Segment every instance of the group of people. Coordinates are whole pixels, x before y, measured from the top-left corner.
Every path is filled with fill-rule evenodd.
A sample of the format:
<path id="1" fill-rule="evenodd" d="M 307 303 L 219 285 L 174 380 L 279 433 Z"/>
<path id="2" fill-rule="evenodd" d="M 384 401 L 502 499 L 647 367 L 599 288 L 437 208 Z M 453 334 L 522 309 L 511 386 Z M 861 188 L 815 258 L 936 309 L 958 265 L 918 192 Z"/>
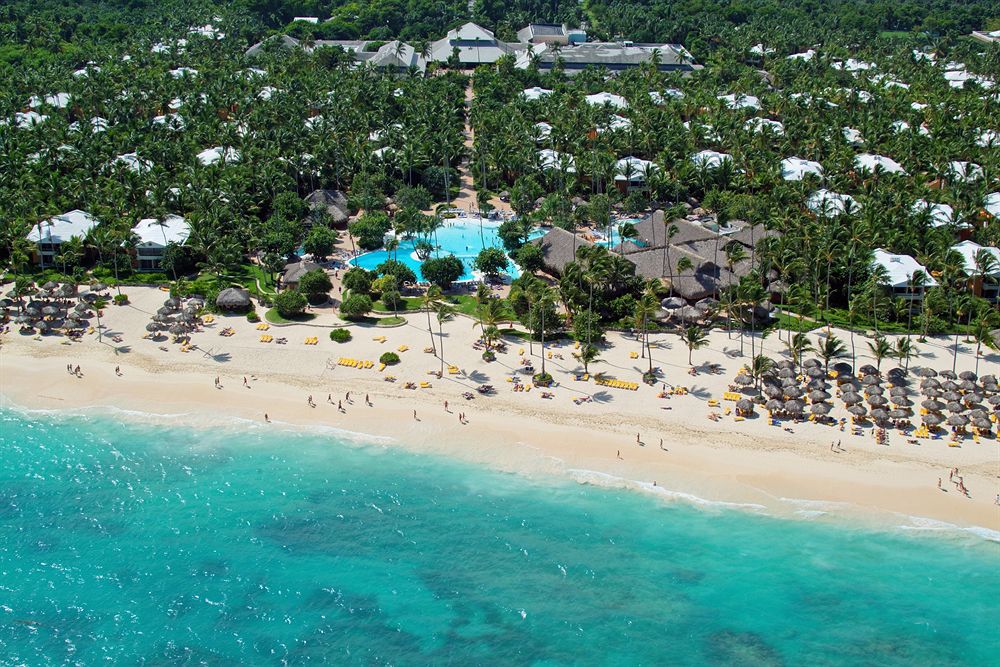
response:
<path id="1" fill-rule="evenodd" d="M 971 498 L 970 492 L 964 484 L 964 480 L 960 474 L 958 468 L 956 467 L 949 470 L 949 481 L 954 484 L 957 490 L 963 495 Z M 948 491 L 943 487 L 942 478 L 938 478 L 938 488 L 943 491 Z M 1000 504 L 1000 495 L 998 495 L 997 502 L 996 504 Z"/>

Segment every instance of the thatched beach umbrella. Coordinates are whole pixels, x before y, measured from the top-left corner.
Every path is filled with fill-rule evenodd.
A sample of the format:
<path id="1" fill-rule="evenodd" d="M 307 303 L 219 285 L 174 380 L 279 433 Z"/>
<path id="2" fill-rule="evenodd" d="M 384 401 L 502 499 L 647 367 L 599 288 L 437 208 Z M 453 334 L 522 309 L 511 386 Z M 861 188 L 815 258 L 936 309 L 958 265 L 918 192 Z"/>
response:
<path id="1" fill-rule="evenodd" d="M 987 432 L 991 431 L 992 427 L 992 422 L 987 418 L 979 418 L 972 420 L 973 427 L 974 425 L 979 431 Z"/>
<path id="2" fill-rule="evenodd" d="M 940 389 L 941 385 L 940 381 L 935 378 L 927 378 L 920 383 L 920 388 L 923 390 L 934 388 L 932 389 Z"/>
<path id="3" fill-rule="evenodd" d="M 927 388 L 923 393 L 926 397 L 931 398 L 939 398 L 943 393 L 940 389 L 932 388 Z"/>
<path id="4" fill-rule="evenodd" d="M 851 405 L 860 403 L 863 401 L 863 397 L 859 394 L 855 392 L 846 392 L 842 395 L 842 399 L 846 404 Z"/>
<path id="5" fill-rule="evenodd" d="M 895 420 L 904 419 L 909 417 L 912 411 L 905 409 L 901 409 L 897 408 L 889 411 L 889 417 Z"/>
<path id="6" fill-rule="evenodd" d="M 867 364 L 862 366 L 859 370 L 859 374 L 864 375 L 877 375 L 879 372 L 877 367 Z"/>
<path id="7" fill-rule="evenodd" d="M 826 391 L 830 385 L 823 380 L 819 379 L 815 379 L 806 384 L 806 389 L 810 391 Z"/>
<path id="8" fill-rule="evenodd" d="M 947 378 L 945 379 L 954 380 L 958 378 L 957 374 L 953 371 L 946 369 L 939 373 L 940 377 Z"/>
<path id="9" fill-rule="evenodd" d="M 806 369 L 805 373 L 808 377 L 816 379 L 825 377 L 826 375 L 822 368 L 816 367 L 812 367 L 807 369 Z"/>
<path id="10" fill-rule="evenodd" d="M 923 367 L 916 370 L 916 374 L 921 377 L 926 378 L 933 378 L 937 376 L 937 372 L 933 369 L 928 367 Z"/>
<path id="11" fill-rule="evenodd" d="M 796 375 L 794 369 L 787 367 L 782 367 L 778 373 L 779 377 L 783 378 L 794 378 Z"/>
<path id="12" fill-rule="evenodd" d="M 90 292 L 102 292 L 107 290 L 108 286 L 103 283 L 99 282 L 94 284 L 90 288 Z"/>
<path id="13" fill-rule="evenodd" d="M 684 321 L 701 320 L 704 316 L 704 312 L 692 306 L 687 306 L 687 305 L 673 311 L 673 317 Z"/>
<path id="14" fill-rule="evenodd" d="M 814 358 L 809 358 L 804 361 L 802 365 L 805 368 L 821 367 L 821 363 L 818 359 Z"/>
<path id="15" fill-rule="evenodd" d="M 892 397 L 891 402 L 898 407 L 905 407 L 907 408 L 912 407 L 913 403 L 909 398 L 903 397 Z"/>
<path id="16" fill-rule="evenodd" d="M 954 402 L 949 402 L 946 406 L 949 412 L 956 413 L 960 413 L 965 411 L 965 406 L 958 402 L 952 401 Z"/>
<path id="17" fill-rule="evenodd" d="M 873 406 L 878 407 L 884 406 L 888 404 L 888 400 L 884 397 L 879 395 L 873 395 L 868 398 L 868 403 Z"/>
<path id="18" fill-rule="evenodd" d="M 34 323 L 34 328 L 42 333 L 46 333 L 49 331 L 50 327 L 49 323 L 41 320 Z"/>
<path id="19" fill-rule="evenodd" d="M 927 399 L 922 402 L 921 406 L 926 409 L 933 412 L 939 412 L 944 409 L 945 405 L 939 401 L 932 399 Z"/>
<path id="20" fill-rule="evenodd" d="M 155 322 L 151 322 L 144 325 L 147 332 L 154 333 L 160 331 L 160 326 Z"/>
<path id="21" fill-rule="evenodd" d="M 970 380 L 963 380 L 958 383 L 959 389 L 966 392 L 970 392 L 975 391 L 977 387 L 976 383 Z"/>
<path id="22" fill-rule="evenodd" d="M 953 391 L 949 391 L 942 394 L 940 398 L 947 402 L 957 402 L 962 399 L 962 395 L 957 392 Z"/>
<path id="23" fill-rule="evenodd" d="M 89 305 L 81 301 L 75 305 L 73 310 L 79 313 L 85 313 L 90 311 L 91 309 Z"/>
<path id="24" fill-rule="evenodd" d="M 779 387 L 772 385 L 768 385 L 764 387 L 763 392 L 767 397 L 774 399 L 781 398 L 784 394 L 783 390 Z"/>
<path id="25" fill-rule="evenodd" d="M 775 367 L 779 369 L 793 369 L 794 371 L 795 365 L 791 360 L 787 359 L 782 359 L 775 364 Z"/>
<path id="26" fill-rule="evenodd" d="M 908 395 L 908 390 L 903 387 L 892 387 L 889 392 L 890 396 L 904 396 Z"/>
<path id="27" fill-rule="evenodd" d="M 666 298 L 661 301 L 661 308 L 668 310 L 673 310 L 684 307 L 687 304 L 685 299 L 676 296 Z"/>
<path id="28" fill-rule="evenodd" d="M 998 380 L 996 376 L 992 374 L 983 375 L 980 379 L 980 381 L 983 385 L 992 384 L 998 384 Z"/>
<path id="29" fill-rule="evenodd" d="M 848 408 L 848 412 L 853 415 L 857 417 L 863 417 L 867 414 L 867 410 L 863 405 L 857 404 L 859 405 L 853 405 Z"/>
<path id="30" fill-rule="evenodd" d="M 958 391 L 960 386 L 955 382 L 950 380 L 946 380 L 946 381 L 942 383 L 941 387 L 943 391 L 947 392 Z"/>
<path id="31" fill-rule="evenodd" d="M 171 334 L 178 335 L 184 335 L 187 331 L 187 327 L 181 324 L 177 323 L 170 326 L 168 330 Z"/>
<path id="32" fill-rule="evenodd" d="M 784 409 L 788 412 L 794 414 L 801 414 L 803 410 L 805 404 L 801 401 L 796 399 L 785 401 L 784 405 Z"/>
<path id="33" fill-rule="evenodd" d="M 811 413 L 818 415 L 827 415 L 831 411 L 832 407 L 829 403 L 821 402 L 816 402 L 811 407 Z"/>
<path id="34" fill-rule="evenodd" d="M 59 287 L 58 283 L 50 280 L 43 284 L 41 289 L 49 291 L 56 289 Z"/>
<path id="35" fill-rule="evenodd" d="M 59 313 L 59 309 L 53 306 L 47 306 L 41 309 L 42 314 L 48 316 L 53 316 Z"/>
<path id="36" fill-rule="evenodd" d="M 786 398 L 793 399 L 797 399 L 803 395 L 803 390 L 798 387 L 792 386 L 790 387 L 785 387 L 783 391 Z"/>
<path id="37" fill-rule="evenodd" d="M 720 302 L 718 300 L 711 297 L 706 297 L 696 302 L 695 307 L 699 310 L 705 312 L 711 310 L 716 309 L 720 306 Z"/>
<path id="38" fill-rule="evenodd" d="M 976 373 L 972 371 L 967 371 L 960 372 L 958 377 L 963 380 L 976 381 L 978 377 Z"/>
<path id="39" fill-rule="evenodd" d="M 837 362 L 832 366 L 832 370 L 837 371 L 838 376 L 843 375 L 849 375 L 853 374 L 853 370 L 852 366 L 848 363 L 844 362 Z"/>
<path id="40" fill-rule="evenodd" d="M 830 398 L 832 396 L 828 392 L 820 390 L 814 390 L 808 393 L 808 397 L 812 402 L 824 401 Z"/>
<path id="41" fill-rule="evenodd" d="M 784 410 L 784 404 L 781 400 L 775 399 L 770 399 L 765 405 L 765 409 L 771 412 L 780 411 Z"/>
<path id="42" fill-rule="evenodd" d="M 735 384 L 743 386 L 748 386 L 753 384 L 754 380 L 747 374 L 742 372 L 738 374 L 734 380 Z"/>
<path id="43" fill-rule="evenodd" d="M 748 399 L 744 398 L 736 402 L 736 407 L 738 411 L 745 415 L 753 414 L 754 408 L 753 402 Z"/>
<path id="44" fill-rule="evenodd" d="M 969 422 L 969 418 L 964 415 L 959 414 L 955 414 L 948 417 L 947 422 L 950 426 L 961 427 L 965 427 Z"/>
<path id="45" fill-rule="evenodd" d="M 990 398 L 986 399 L 989 404 L 996 406 L 1000 406 L 1000 394 L 989 397 Z"/>
<path id="46" fill-rule="evenodd" d="M 922 421 L 929 426 L 934 427 L 939 425 L 945 421 L 943 416 L 936 414 L 930 413 L 922 416 Z"/>
<path id="47" fill-rule="evenodd" d="M 884 388 L 879 385 L 870 385 L 864 387 L 864 392 L 866 396 L 876 395 L 880 396 L 884 394 Z"/>
<path id="48" fill-rule="evenodd" d="M 871 411 L 870 416 L 872 420 L 879 422 L 883 422 L 889 419 L 889 413 L 884 409 L 880 408 L 876 408 Z"/>
<path id="49" fill-rule="evenodd" d="M 861 381 L 863 385 L 876 385 L 881 383 L 881 379 L 876 375 L 872 374 L 868 374 L 863 377 Z"/>

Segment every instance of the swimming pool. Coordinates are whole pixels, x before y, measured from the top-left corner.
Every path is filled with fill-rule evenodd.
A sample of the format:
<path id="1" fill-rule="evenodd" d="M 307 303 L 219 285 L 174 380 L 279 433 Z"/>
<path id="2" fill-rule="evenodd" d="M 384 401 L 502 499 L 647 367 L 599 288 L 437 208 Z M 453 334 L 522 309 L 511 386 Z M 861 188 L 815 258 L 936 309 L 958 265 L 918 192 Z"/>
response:
<path id="1" fill-rule="evenodd" d="M 488 246 L 503 249 L 503 245 L 497 233 L 500 221 L 482 219 L 480 228 L 480 217 L 445 220 L 445 225 L 437 230 L 436 239 L 439 247 L 432 257 L 454 255 L 462 261 L 465 270 L 459 281 L 469 281 L 477 279 L 473 269 L 473 262 L 480 251 Z M 371 270 L 391 258 L 397 259 L 413 270 L 420 280 L 424 279 L 420 271 L 421 261 L 416 257 L 415 247 L 421 236 L 412 238 L 401 238 L 398 250 L 390 253 L 383 249 L 362 254 L 351 260 L 349 264 Z M 521 274 L 512 259 L 507 268 L 507 274 L 512 278 L 517 278 Z M 535 238 L 545 233 L 536 229 L 531 233 L 530 238 Z M 433 236 L 429 241 L 434 242 Z"/>

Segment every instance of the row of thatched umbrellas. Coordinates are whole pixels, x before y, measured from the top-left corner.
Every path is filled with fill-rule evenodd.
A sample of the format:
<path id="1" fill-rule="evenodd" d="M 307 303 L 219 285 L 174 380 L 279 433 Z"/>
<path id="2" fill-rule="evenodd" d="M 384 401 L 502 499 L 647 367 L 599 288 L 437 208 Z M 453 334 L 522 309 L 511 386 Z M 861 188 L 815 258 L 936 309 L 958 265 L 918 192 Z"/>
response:
<path id="1" fill-rule="evenodd" d="M 42 333 L 57 329 L 78 329 L 86 327 L 88 318 L 93 309 L 92 304 L 100 297 L 99 293 L 108 290 L 107 286 L 100 283 L 93 284 L 88 292 L 78 296 L 78 286 L 71 283 L 60 284 L 50 281 L 32 292 L 27 303 L 9 296 L 0 300 L 0 307 L 9 315 L 16 313 L 11 318 L 13 322 L 27 328 L 32 328 Z M 74 305 L 70 302 L 75 296 L 78 300 Z"/>
<path id="2" fill-rule="evenodd" d="M 198 313 L 205 305 L 204 301 L 199 298 L 189 299 L 186 304 L 179 298 L 171 297 L 164 301 L 163 305 L 152 315 L 151 320 L 145 327 L 146 331 L 157 335 L 162 331 L 166 331 L 174 336 L 183 337 L 192 331 L 199 322 Z"/>
<path id="3" fill-rule="evenodd" d="M 961 429 L 970 424 L 982 431 L 988 431 L 993 427 L 984 400 L 1000 412 L 1000 390 L 995 376 L 987 375 L 979 378 L 969 370 L 958 375 L 945 370 L 940 375 L 945 378 L 944 384 L 935 378 L 940 374 L 931 369 L 918 369 L 916 374 L 924 379 L 920 386 L 927 397 L 920 405 L 927 411 L 922 417 L 925 424 L 934 428 L 944 423 Z M 907 371 L 897 367 L 887 372 L 888 396 L 882 375 L 877 367 L 866 365 L 861 367 L 857 377 L 848 363 L 834 364 L 836 381 L 842 392 L 841 397 L 851 415 L 857 418 L 868 418 L 877 423 L 907 420 L 914 415 Z M 761 377 L 764 408 L 771 412 L 797 417 L 802 416 L 809 400 L 811 415 L 825 418 L 832 409 L 830 389 L 826 371 L 816 358 L 803 362 L 801 374 L 807 383 L 802 387 L 795 364 L 790 360 L 779 361 Z M 753 413 L 754 402 L 745 397 L 737 402 L 737 410 L 745 414 Z M 736 385 L 751 386 L 755 381 L 744 371 L 736 379 Z M 941 414 L 946 408 L 951 414 L 947 418 Z"/>

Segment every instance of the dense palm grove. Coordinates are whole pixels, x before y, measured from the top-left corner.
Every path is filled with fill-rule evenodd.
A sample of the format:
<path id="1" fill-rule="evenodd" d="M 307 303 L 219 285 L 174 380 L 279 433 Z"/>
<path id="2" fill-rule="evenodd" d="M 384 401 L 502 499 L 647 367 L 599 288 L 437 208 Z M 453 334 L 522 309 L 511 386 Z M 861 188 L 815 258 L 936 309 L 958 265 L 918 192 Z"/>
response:
<path id="1" fill-rule="evenodd" d="M 44 218 L 79 207 L 103 222 L 84 239 L 64 245 L 52 271 L 82 279 L 88 271 L 104 280 L 200 279 L 196 289 L 213 291 L 239 277 L 264 286 L 306 239 L 304 196 L 318 188 L 348 191 L 352 209 L 367 212 L 341 240 L 375 249 L 392 223 L 408 234 L 432 234 L 434 220 L 416 211 L 448 200 L 467 157 L 483 204 L 506 190 L 522 220 L 501 231 L 513 258 L 528 274 L 514 283 L 508 309 L 489 319 L 514 314 L 540 337 L 564 327 L 589 340 L 606 325 L 652 328 L 670 284 L 642 281 L 624 256 L 604 250 L 584 250 L 551 289 L 529 272 L 541 266 L 537 251 L 524 243 L 534 223 L 574 230 L 586 225 L 629 236 L 629 225 L 614 229 L 612 212 L 668 211 L 662 237 L 669 246 L 670 221 L 695 206 L 706 210 L 720 223 L 741 219 L 770 231 L 749 259 L 751 272 L 720 294 L 730 326 L 762 327 L 755 314 L 777 282 L 788 313 L 867 328 L 901 327 L 924 334 L 967 329 L 981 338 L 996 325 L 996 310 L 969 287 L 993 271 L 987 259 L 971 273 L 951 249 L 961 233 L 984 246 L 1000 245 L 1000 223 L 984 214 L 985 197 L 998 189 L 1000 49 L 956 37 L 987 15 L 981 2 L 956 7 L 867 4 L 809 13 L 809 3 L 727 5 L 699 14 L 685 3 L 473 4 L 472 15 L 504 35 L 529 18 L 591 19 L 595 34 L 661 40 L 686 39 L 705 68 L 685 77 L 642 66 L 613 77 L 596 70 L 574 77 L 514 67 L 512 57 L 471 73 L 476 98 L 464 106 L 469 73 L 437 71 L 427 78 L 356 68 L 340 50 L 273 52 L 248 60 L 243 50 L 270 30 L 285 30 L 304 38 L 433 39 L 468 16 L 466 3 L 441 3 L 437 14 L 414 2 L 415 20 L 403 22 L 404 8 L 377 3 L 354 15 L 330 3 L 250 3 L 217 10 L 180 3 L 138 4 L 131 14 L 97 2 L 91 17 L 55 3 L 12 3 L 0 13 L 7 44 L 0 49 L 0 203 L 4 258 L 12 274 L 33 279 L 27 233 Z M 183 214 L 192 226 L 185 248 L 170 248 L 162 277 L 133 274 L 126 252 L 136 220 Z M 870 260 L 876 247 L 915 256 L 939 283 L 916 308 L 892 296 Z M 805 202 L 819 187 L 854 198 L 843 213 L 810 209 Z M 820 163 L 822 174 L 786 181 L 780 163 L 792 157 Z M 891 157 L 906 173 L 859 167 L 858 154 Z M 628 108 L 588 105 L 583 96 L 605 92 L 623 96 Z M 70 96 L 34 105 L 45 122 L 19 121 L 31 97 Z M 940 226 L 918 200 L 949 205 L 955 214 Z M 334 17 L 332 22 L 283 26 L 299 12 Z M 963 87 L 945 78 L 948 62 L 963 64 Z M 477 139 L 471 151 L 462 146 L 466 112 Z M 224 36 L 192 34 L 189 29 L 211 21 Z M 718 164 L 691 160 L 703 150 L 726 154 Z M 879 30 L 927 29 L 937 32 L 877 37 Z M 969 179 L 953 172 L 955 161 L 980 167 Z M 613 184 L 622 175 L 641 185 L 623 194 Z M 521 94 L 535 85 L 553 92 L 535 101 Z M 647 161 L 642 169 L 615 165 L 627 155 Z M 223 159 L 206 166 L 198 155 L 213 148 Z M 555 161 L 539 160 L 543 148 L 563 156 Z M 380 213 L 391 203 L 400 212 L 391 221 Z M 653 19 L 638 25 L 638 6 Z M 806 327 L 786 316 L 782 326 Z"/>

